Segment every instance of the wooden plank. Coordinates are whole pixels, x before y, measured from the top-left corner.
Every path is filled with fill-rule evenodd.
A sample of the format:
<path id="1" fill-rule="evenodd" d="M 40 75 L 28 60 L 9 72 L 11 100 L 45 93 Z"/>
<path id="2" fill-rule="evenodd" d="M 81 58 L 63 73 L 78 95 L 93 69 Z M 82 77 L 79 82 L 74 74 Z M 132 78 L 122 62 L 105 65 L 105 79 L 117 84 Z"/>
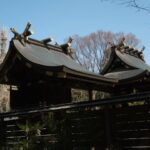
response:
<path id="1" fill-rule="evenodd" d="M 105 145 L 103 144 L 99 145 L 101 144 L 97 145 L 92 144 L 90 145 L 86 145 L 82 144 L 84 145 L 79 144 L 77 145 L 73 145 L 73 149 L 76 150 L 104 150 L 105 149 Z"/>
<path id="2" fill-rule="evenodd" d="M 88 133 L 86 132 L 77 132 L 79 133 L 75 132 L 77 133 L 72 133 L 72 139 L 88 139 L 95 140 L 99 140 L 102 139 L 100 140 L 104 139 L 105 136 L 104 133 L 105 132 L 99 131 L 97 133 L 93 133 L 92 131 Z"/>
<path id="3" fill-rule="evenodd" d="M 11 136 L 20 136 L 25 134 L 26 133 L 22 130 L 15 130 L 13 131 L 6 131 L 5 134 L 6 137 Z"/>
<path id="4" fill-rule="evenodd" d="M 123 114 L 126 113 L 131 113 L 129 112 L 133 113 L 131 112 L 137 113 L 141 112 L 145 113 L 146 111 L 146 113 L 150 111 L 150 106 L 148 105 L 139 105 L 137 106 L 132 106 L 128 107 L 130 106 L 115 108 L 116 109 L 112 109 L 112 113 L 116 115 L 117 116 L 118 114 L 118 116 L 123 113 Z"/>
<path id="5" fill-rule="evenodd" d="M 127 130 L 123 132 L 120 131 L 119 133 L 119 131 L 115 133 L 115 135 L 114 136 L 122 139 L 123 138 L 135 138 L 146 137 L 150 137 L 150 129 L 146 130 L 132 130 L 134 131 L 130 130 L 130 131 Z"/>
<path id="6" fill-rule="evenodd" d="M 132 146 L 150 146 L 150 138 L 123 138 L 125 139 L 120 139 L 116 140 L 124 147 L 128 147 L 127 146 L 129 147 L 130 146 L 134 147 Z"/>
<path id="7" fill-rule="evenodd" d="M 22 136 L 10 136 L 6 137 L 6 141 L 15 141 L 25 139 L 27 137 L 24 135 L 20 135 Z"/>
<path id="8" fill-rule="evenodd" d="M 71 129 L 73 133 L 75 133 L 78 132 L 76 133 L 81 132 L 85 132 L 89 133 L 90 132 L 97 133 L 97 132 L 102 130 L 104 133 L 104 124 L 98 123 L 98 122 L 95 124 L 92 123 L 88 124 L 75 124 L 71 126 Z"/>
<path id="9" fill-rule="evenodd" d="M 14 125 L 7 125 L 5 130 L 8 131 L 13 131 L 18 130 L 16 131 L 20 130 L 18 126 Z"/>
<path id="10" fill-rule="evenodd" d="M 150 148 L 150 146 L 126 146 L 122 149 L 125 150 L 149 150 Z"/>
<path id="11" fill-rule="evenodd" d="M 150 120 L 150 114 L 146 113 L 141 114 L 137 114 L 131 113 L 133 114 L 129 114 L 115 118 L 114 117 L 114 122 L 117 123 L 123 123 L 135 121 L 135 122 L 139 121 L 143 121 Z"/>
<path id="12" fill-rule="evenodd" d="M 143 122 L 128 122 L 124 124 L 117 124 L 115 125 L 115 129 L 118 130 L 125 129 L 123 130 L 127 129 L 125 130 L 138 129 L 136 130 L 145 129 L 149 129 L 150 127 L 150 121 L 145 121 Z"/>
<path id="13" fill-rule="evenodd" d="M 92 117 L 103 118 L 103 114 L 104 115 L 102 110 L 95 110 L 97 111 L 93 110 L 81 110 L 83 111 L 71 112 L 67 114 L 73 119 L 75 118 L 79 118 Z"/>
<path id="14" fill-rule="evenodd" d="M 94 127 L 96 124 L 96 127 L 98 123 L 99 126 L 103 126 L 104 124 L 104 120 L 95 119 L 94 117 L 94 119 L 88 118 L 90 119 L 85 118 L 87 119 L 73 120 L 71 120 L 72 127 L 73 126 L 86 126 L 84 127 L 89 126 L 93 127 L 92 126 Z"/>
<path id="15" fill-rule="evenodd" d="M 89 140 L 80 140 L 76 141 L 77 140 L 73 141 L 72 141 L 74 148 L 75 146 L 80 147 L 81 146 L 82 147 L 93 146 L 97 146 L 104 147 L 105 143 L 105 141 L 104 140 L 92 141 L 92 142 Z"/>

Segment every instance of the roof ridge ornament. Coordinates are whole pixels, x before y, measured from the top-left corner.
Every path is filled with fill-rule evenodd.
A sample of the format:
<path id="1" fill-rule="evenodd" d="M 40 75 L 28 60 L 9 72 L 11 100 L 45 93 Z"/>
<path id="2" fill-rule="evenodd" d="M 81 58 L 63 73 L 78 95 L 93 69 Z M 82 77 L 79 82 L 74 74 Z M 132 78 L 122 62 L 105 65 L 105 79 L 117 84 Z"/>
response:
<path id="1" fill-rule="evenodd" d="M 10 31 L 14 34 L 14 38 L 20 38 L 21 35 L 14 29 L 16 28 L 10 28 Z"/>
<path id="2" fill-rule="evenodd" d="M 42 42 L 46 45 L 47 44 L 50 42 L 54 41 L 53 40 L 51 37 L 47 37 L 49 38 L 46 38 L 40 41 Z"/>
<path id="3" fill-rule="evenodd" d="M 22 34 L 25 38 L 33 34 L 33 31 L 31 29 L 31 24 L 32 23 L 28 22 L 24 31 Z"/>
<path id="4" fill-rule="evenodd" d="M 20 34 L 14 29 L 16 28 L 10 28 L 10 31 L 14 34 L 14 38 L 17 39 L 22 40 L 20 39 L 24 39 L 24 41 L 27 41 L 29 36 L 33 34 L 33 31 L 31 29 L 31 24 L 32 23 L 28 22 L 22 34 Z"/>
<path id="5" fill-rule="evenodd" d="M 125 37 L 124 37 L 121 39 L 120 40 L 119 44 L 116 45 L 116 50 L 120 51 L 121 53 L 125 53 L 132 56 L 142 60 L 143 62 L 144 60 L 144 56 L 143 52 L 145 48 L 144 45 L 142 49 L 143 50 L 139 50 L 131 46 L 127 46 L 124 42 L 125 42 Z"/>
<path id="6" fill-rule="evenodd" d="M 125 45 L 124 40 L 125 42 L 125 37 L 122 37 L 119 42 L 117 46 L 116 44 L 117 51 L 118 50 L 122 53 L 124 53 L 125 52 L 124 47 Z"/>
<path id="7" fill-rule="evenodd" d="M 125 46 L 125 42 L 124 44 L 125 40 L 125 37 L 122 37 L 120 40 L 119 44 L 117 45 L 120 47 Z"/>
<path id="8" fill-rule="evenodd" d="M 66 54 L 72 57 L 72 47 L 71 49 L 72 41 L 73 41 L 72 37 L 69 37 L 68 41 L 64 44 L 60 45 L 64 52 Z"/>

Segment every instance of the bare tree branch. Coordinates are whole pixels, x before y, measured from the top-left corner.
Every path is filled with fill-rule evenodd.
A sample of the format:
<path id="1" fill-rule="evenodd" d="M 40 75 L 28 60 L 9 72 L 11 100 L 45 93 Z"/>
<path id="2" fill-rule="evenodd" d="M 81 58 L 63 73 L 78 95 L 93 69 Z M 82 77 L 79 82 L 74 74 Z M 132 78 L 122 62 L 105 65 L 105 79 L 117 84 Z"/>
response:
<path id="1" fill-rule="evenodd" d="M 97 72 L 100 73 L 103 66 L 105 62 L 107 62 L 110 52 L 108 48 L 110 44 L 110 43 L 117 44 L 119 43 L 123 36 L 124 38 L 125 36 L 125 44 L 136 47 L 137 46 L 139 45 L 140 41 L 140 40 L 136 38 L 136 36 L 130 33 L 126 35 L 122 33 L 116 33 L 100 31 L 98 31 L 93 33 L 92 33 L 89 35 L 82 37 L 75 35 L 77 36 L 73 36 L 73 47 L 75 51 L 74 52 L 74 56 L 75 60 L 89 70 L 93 72 Z"/>
<path id="2" fill-rule="evenodd" d="M 118 4 L 124 5 L 128 7 L 132 7 L 136 9 L 137 11 L 141 11 L 142 10 L 148 12 L 150 12 L 150 8 L 149 3 L 145 3 L 141 0 L 101 0 L 102 2 L 109 1 L 115 3 L 113 2 L 118 3 L 120 3 Z"/>

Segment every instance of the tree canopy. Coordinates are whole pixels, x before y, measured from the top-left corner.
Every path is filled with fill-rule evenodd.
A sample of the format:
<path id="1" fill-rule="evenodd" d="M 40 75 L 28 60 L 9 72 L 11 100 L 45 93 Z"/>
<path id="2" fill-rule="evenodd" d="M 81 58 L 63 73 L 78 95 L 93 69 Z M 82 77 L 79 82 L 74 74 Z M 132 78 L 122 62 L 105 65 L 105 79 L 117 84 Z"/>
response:
<path id="1" fill-rule="evenodd" d="M 82 37 L 78 35 L 74 35 L 73 38 L 73 43 L 74 53 L 73 55 L 74 59 L 89 70 L 93 72 L 95 72 L 100 73 L 102 68 L 108 59 L 109 57 L 110 52 L 108 48 L 109 46 L 110 48 L 111 44 L 117 44 L 121 41 L 124 36 L 125 38 L 124 44 L 129 45 L 135 47 L 139 47 L 140 45 L 140 40 L 134 35 L 132 33 L 126 34 L 119 32 L 121 33 L 115 33 L 108 31 L 107 32 L 103 31 L 98 31 Z"/>

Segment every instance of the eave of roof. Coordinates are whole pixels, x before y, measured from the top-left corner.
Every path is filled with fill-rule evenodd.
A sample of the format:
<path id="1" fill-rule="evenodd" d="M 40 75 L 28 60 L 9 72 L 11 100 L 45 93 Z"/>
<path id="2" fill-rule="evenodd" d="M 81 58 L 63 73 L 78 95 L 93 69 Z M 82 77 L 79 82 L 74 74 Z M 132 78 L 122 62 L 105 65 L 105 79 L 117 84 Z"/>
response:
<path id="1" fill-rule="evenodd" d="M 84 81 L 95 84 L 96 85 L 105 83 L 106 85 L 110 84 L 117 84 L 120 82 L 125 83 L 124 81 L 134 82 L 136 79 L 146 75 L 150 70 L 150 67 L 143 62 L 143 61 L 128 54 L 124 53 L 122 53 L 114 48 L 113 46 L 112 49 L 113 49 L 109 60 L 107 64 L 104 68 L 102 73 L 105 75 L 101 75 L 94 73 L 88 71 L 73 60 L 67 55 L 64 53 L 60 46 L 50 45 L 45 45 L 39 41 L 31 39 L 26 42 L 21 42 L 20 40 L 16 39 L 12 39 L 10 43 L 10 46 L 7 54 L 2 65 L 0 67 L 0 83 L 4 82 L 4 77 L 10 69 L 13 70 L 12 65 L 11 63 L 15 62 L 16 57 L 20 57 L 20 61 L 24 61 L 28 68 L 31 65 L 36 66 L 36 70 L 38 68 L 45 71 L 46 72 L 58 72 L 56 77 L 60 77 L 58 74 L 62 72 L 66 73 L 66 74 L 65 78 L 72 79 L 76 79 Z M 117 57 L 126 64 L 130 66 L 135 69 L 126 71 L 114 72 L 106 73 L 112 64 L 113 66 L 113 62 L 116 57 Z"/>
<path id="2" fill-rule="evenodd" d="M 101 72 L 101 73 L 103 76 L 106 72 L 107 74 L 107 72 L 113 63 L 114 60 L 116 55 L 115 52 L 115 46 L 112 46 L 110 49 L 111 54 L 110 54 L 108 62 L 105 64 Z"/>
<path id="3" fill-rule="evenodd" d="M 11 63 L 12 63 L 15 62 L 16 57 L 19 57 L 20 61 L 24 61 L 30 66 L 35 65 L 39 67 L 41 70 L 41 68 L 45 71 L 65 72 L 66 73 L 70 76 L 75 76 L 79 78 L 77 79 L 84 78 L 85 78 L 94 82 L 96 81 L 99 82 L 113 83 L 117 83 L 118 81 L 115 79 L 107 78 L 101 75 L 90 72 L 85 69 L 65 54 L 61 52 L 61 48 L 57 46 L 55 47 L 60 49 L 58 50 L 60 51 L 55 51 L 54 48 L 54 45 L 52 49 L 51 50 L 49 45 L 48 49 L 46 45 L 45 48 L 43 45 L 41 46 L 37 44 L 30 42 L 23 43 L 21 42 L 17 39 L 13 39 L 10 43 L 10 46 L 7 54 L 2 65 L 0 67 L 0 82 L 4 82 L 4 75 L 7 75 L 8 70 L 10 67 L 12 71 L 13 69 Z M 9 64 L 8 61 L 10 62 L 10 60 L 13 62 L 10 63 Z"/>
<path id="4" fill-rule="evenodd" d="M 145 76 L 148 75 L 148 71 L 146 70 L 139 69 L 135 69 L 133 70 L 124 71 L 116 72 L 108 73 L 104 75 L 105 77 L 109 78 L 110 77 L 111 78 L 118 79 L 118 82 L 124 82 L 128 80 L 135 81 L 133 80 L 140 79 L 140 78 Z"/>

